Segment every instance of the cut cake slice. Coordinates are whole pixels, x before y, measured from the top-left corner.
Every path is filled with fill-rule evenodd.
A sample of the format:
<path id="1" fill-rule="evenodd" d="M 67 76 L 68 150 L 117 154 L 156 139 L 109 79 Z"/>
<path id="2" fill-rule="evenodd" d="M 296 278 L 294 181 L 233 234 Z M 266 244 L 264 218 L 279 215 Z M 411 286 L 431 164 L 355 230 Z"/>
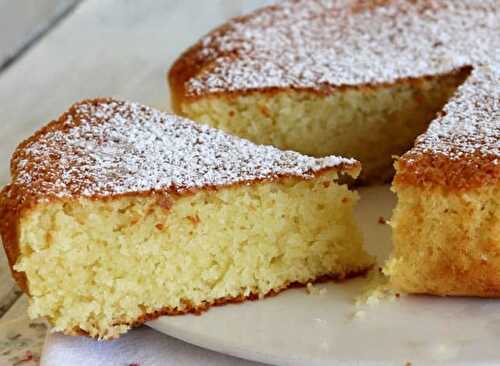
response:
<path id="1" fill-rule="evenodd" d="M 277 293 L 292 285 L 325 279 L 342 279 L 363 273 L 372 265 L 372 258 L 363 251 L 360 234 L 353 220 L 353 208 L 358 196 L 336 182 L 341 172 L 356 177 L 361 167 L 356 160 L 335 157 L 313 158 L 267 146 L 259 146 L 216 130 L 139 104 L 109 99 L 96 99 L 77 103 L 58 119 L 36 133 L 17 148 L 11 163 L 12 182 L 3 191 L 0 199 L 1 233 L 14 277 L 30 298 L 30 316 L 47 318 L 54 330 L 106 339 L 112 338 L 145 321 L 166 314 L 197 313 L 212 305 L 257 298 Z"/>
<path id="2" fill-rule="evenodd" d="M 446 106 L 441 116 L 432 122 L 427 132 L 417 139 L 415 147 L 402 156 L 395 164 L 396 172 L 393 187 L 398 196 L 398 202 L 391 223 L 393 230 L 394 252 L 385 269 L 393 287 L 406 292 L 442 295 L 461 295 L 491 297 L 500 297 L 500 88 L 500 69 L 490 66 L 475 67 L 469 77 Z"/>

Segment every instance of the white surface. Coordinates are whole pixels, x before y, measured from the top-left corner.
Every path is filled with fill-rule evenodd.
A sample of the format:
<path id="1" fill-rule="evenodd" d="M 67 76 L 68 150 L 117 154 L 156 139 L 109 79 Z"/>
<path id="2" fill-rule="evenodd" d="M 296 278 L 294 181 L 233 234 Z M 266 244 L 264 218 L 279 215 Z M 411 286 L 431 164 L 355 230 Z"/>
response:
<path id="1" fill-rule="evenodd" d="M 148 324 L 165 333 L 206 348 L 249 359 L 280 365 L 394 365 L 402 366 L 409 362 L 413 365 L 496 365 L 500 359 L 500 304 L 495 300 L 419 297 L 404 297 L 394 302 L 386 301 L 374 306 L 364 306 L 358 309 L 354 304 L 355 298 L 362 293 L 367 281 L 362 278 L 339 284 L 333 283 L 315 286 L 328 289 L 325 295 L 308 295 L 304 289 L 289 290 L 275 297 L 259 301 L 214 308 L 201 316 L 163 317 Z M 388 226 L 377 223 L 379 216 L 389 217 L 394 199 L 386 187 L 374 187 L 360 190 L 363 198 L 357 213 L 363 228 L 368 248 L 383 257 L 391 247 Z"/>
<path id="2" fill-rule="evenodd" d="M 20 1 L 4 0 L 0 0 L 0 65 L 22 48 L 42 31 L 46 28 L 59 16 L 79 0 L 24 0 Z"/>

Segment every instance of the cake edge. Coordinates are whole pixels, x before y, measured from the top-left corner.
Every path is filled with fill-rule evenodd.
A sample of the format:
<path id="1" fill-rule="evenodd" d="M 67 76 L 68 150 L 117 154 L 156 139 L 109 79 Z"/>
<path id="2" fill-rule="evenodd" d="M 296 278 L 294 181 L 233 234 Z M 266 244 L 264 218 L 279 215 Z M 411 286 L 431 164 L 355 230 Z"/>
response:
<path id="1" fill-rule="evenodd" d="M 467 155 L 462 159 L 451 159 L 445 155 L 435 152 L 415 152 L 411 148 L 407 153 L 396 159 L 394 166 L 396 172 L 392 184 L 394 188 L 409 186 L 437 189 L 446 189 L 449 193 L 462 192 L 492 185 L 498 185 L 500 182 L 500 164 L 497 163 L 498 157 L 492 155 L 472 154 Z"/>

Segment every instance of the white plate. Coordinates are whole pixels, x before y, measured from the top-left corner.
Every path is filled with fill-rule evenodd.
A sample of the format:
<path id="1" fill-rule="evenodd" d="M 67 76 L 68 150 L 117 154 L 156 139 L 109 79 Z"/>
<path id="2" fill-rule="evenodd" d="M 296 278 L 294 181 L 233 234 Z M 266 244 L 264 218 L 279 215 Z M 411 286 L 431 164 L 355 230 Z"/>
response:
<path id="1" fill-rule="evenodd" d="M 201 316 L 163 317 L 147 324 L 160 331 L 199 346 L 247 359 L 280 365 L 393 365 L 404 366 L 408 361 L 413 365 L 497 365 L 500 361 L 500 303 L 494 300 L 455 298 L 441 298 L 409 296 L 393 302 L 384 302 L 374 306 L 364 306 L 358 316 L 353 315 L 361 309 L 354 305 L 354 301 L 366 284 L 366 279 L 357 279 L 338 284 L 332 283 L 314 286 L 327 289 L 326 295 L 310 295 L 303 289 L 288 290 L 277 296 L 259 301 L 213 308 Z M 357 211 L 357 215 L 364 231 L 366 244 L 369 250 L 381 259 L 387 256 L 390 249 L 390 231 L 388 227 L 377 222 L 380 215 L 388 219 L 395 199 L 386 187 L 373 187 L 361 190 L 362 199 Z"/>

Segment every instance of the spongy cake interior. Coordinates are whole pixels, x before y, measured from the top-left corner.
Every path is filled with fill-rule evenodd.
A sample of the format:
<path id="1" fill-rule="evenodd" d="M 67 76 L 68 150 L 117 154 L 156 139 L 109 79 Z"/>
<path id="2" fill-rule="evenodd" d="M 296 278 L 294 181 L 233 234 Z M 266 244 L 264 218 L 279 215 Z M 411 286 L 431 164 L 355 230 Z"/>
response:
<path id="1" fill-rule="evenodd" d="M 178 113 L 191 119 L 217 128 L 260 144 L 270 144 L 285 150 L 289 149 L 311 156 L 321 156 L 334 155 L 352 157 L 360 161 L 363 167 L 361 179 L 367 181 L 384 181 L 393 174 L 393 156 L 402 154 L 412 146 L 416 137 L 425 131 L 429 123 L 458 88 L 471 70 L 463 69 L 457 72 L 414 80 L 402 81 L 390 85 L 374 86 L 360 86 L 356 88 L 341 88 L 325 94 L 315 92 L 290 90 L 249 93 L 238 95 L 209 95 L 204 97 L 179 101 L 174 98 L 173 103 Z"/>
<path id="2" fill-rule="evenodd" d="M 312 179 L 284 178 L 279 181 L 223 188 L 218 190 L 202 190 L 190 195 L 125 196 L 108 200 L 75 199 L 37 206 L 23 218 L 20 227 L 20 257 L 14 269 L 26 272 L 31 298 L 30 315 L 47 317 L 56 330 L 82 331 L 96 337 L 109 338 L 126 331 L 133 322 L 145 314 L 157 311 L 165 313 L 192 311 L 216 300 L 255 295 L 260 296 L 283 289 L 294 282 L 307 283 L 323 276 L 342 278 L 364 271 L 373 261 L 362 249 L 361 237 L 351 214 L 358 195 L 336 182 L 337 173 L 329 171 Z"/>
<path id="3" fill-rule="evenodd" d="M 398 202 L 391 223 L 393 230 L 394 251 L 384 270 L 390 277 L 391 284 L 394 288 L 411 293 L 421 293 L 443 295 L 461 295 L 494 296 L 500 285 L 498 270 L 500 266 L 500 254 L 497 241 L 500 236 L 500 190 L 498 186 L 489 186 L 472 189 L 462 192 L 447 192 L 439 187 L 426 188 L 395 185 L 393 189 L 398 193 Z"/>

